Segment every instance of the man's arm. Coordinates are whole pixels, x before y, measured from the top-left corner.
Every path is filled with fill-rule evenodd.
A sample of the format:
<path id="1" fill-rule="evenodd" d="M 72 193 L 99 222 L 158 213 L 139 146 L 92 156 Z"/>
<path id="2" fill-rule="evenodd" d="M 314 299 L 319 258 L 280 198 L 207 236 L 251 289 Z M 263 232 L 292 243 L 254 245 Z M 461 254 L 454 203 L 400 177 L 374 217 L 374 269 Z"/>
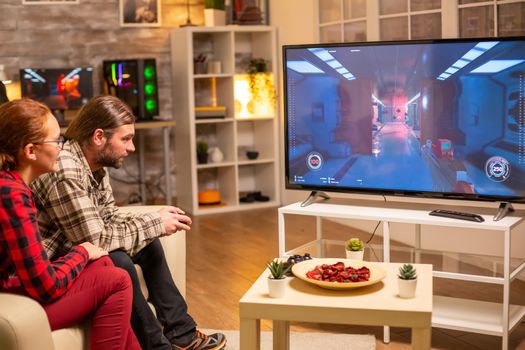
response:
<path id="1" fill-rule="evenodd" d="M 105 185 L 102 190 L 95 187 L 85 188 L 81 182 L 75 179 L 60 179 L 46 187 L 49 206 L 46 210 L 65 235 L 74 245 L 86 241 L 93 243 L 108 251 L 123 250 L 130 255 L 134 255 L 154 239 L 162 235 L 165 231 L 164 225 L 159 214 L 155 213 L 139 214 L 135 215 L 119 213 L 115 205 L 111 187 Z"/>

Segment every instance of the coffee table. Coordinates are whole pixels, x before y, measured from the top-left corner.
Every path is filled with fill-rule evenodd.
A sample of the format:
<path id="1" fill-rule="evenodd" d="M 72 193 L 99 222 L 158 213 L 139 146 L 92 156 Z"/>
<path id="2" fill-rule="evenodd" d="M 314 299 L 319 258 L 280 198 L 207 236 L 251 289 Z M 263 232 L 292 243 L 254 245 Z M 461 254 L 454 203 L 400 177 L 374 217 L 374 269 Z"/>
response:
<path id="1" fill-rule="evenodd" d="M 414 264 L 418 273 L 418 283 L 415 299 L 403 299 L 398 296 L 397 274 L 400 263 L 373 263 L 386 270 L 386 277 L 381 282 L 362 288 L 343 290 L 332 290 L 324 289 L 296 278 L 288 278 L 285 297 L 276 299 L 268 297 L 267 279 L 269 271 L 265 270 L 240 300 L 240 348 L 244 350 L 260 350 L 260 319 L 273 320 L 273 349 L 289 350 L 289 321 L 323 323 L 408 327 L 412 329 L 412 349 L 430 349 L 431 337 L 432 289 L 432 264 Z M 364 262 L 365 266 L 372 263 Z"/>

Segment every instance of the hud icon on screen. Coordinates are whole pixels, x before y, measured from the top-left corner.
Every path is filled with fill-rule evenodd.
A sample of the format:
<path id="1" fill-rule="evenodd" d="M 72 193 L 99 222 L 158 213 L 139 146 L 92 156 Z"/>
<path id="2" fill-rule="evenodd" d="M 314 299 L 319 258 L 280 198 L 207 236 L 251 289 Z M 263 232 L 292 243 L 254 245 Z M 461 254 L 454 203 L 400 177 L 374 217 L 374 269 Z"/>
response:
<path id="1" fill-rule="evenodd" d="M 311 152 L 307 157 L 307 165 L 310 170 L 318 170 L 322 167 L 323 163 L 323 159 L 320 153 L 316 152 Z"/>
<path id="2" fill-rule="evenodd" d="M 493 156 L 486 162 L 485 169 L 486 173 L 489 178 L 490 179 L 496 182 L 502 182 L 508 179 L 510 172 L 510 167 L 509 163 L 505 158 L 497 156 Z"/>

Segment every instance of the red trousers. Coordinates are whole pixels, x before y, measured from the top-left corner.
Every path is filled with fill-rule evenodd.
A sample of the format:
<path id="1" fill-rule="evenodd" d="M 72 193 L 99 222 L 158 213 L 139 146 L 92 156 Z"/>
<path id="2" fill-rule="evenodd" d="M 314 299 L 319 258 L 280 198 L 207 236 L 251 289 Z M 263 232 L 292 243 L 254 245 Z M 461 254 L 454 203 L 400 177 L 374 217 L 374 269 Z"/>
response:
<path id="1" fill-rule="evenodd" d="M 100 350 L 141 349 L 130 324 L 132 297 L 132 286 L 129 275 L 126 271 L 116 267 L 108 257 L 103 257 L 88 264 L 64 295 L 52 303 L 44 305 L 52 330 L 71 327 L 91 317 L 90 348 Z"/>

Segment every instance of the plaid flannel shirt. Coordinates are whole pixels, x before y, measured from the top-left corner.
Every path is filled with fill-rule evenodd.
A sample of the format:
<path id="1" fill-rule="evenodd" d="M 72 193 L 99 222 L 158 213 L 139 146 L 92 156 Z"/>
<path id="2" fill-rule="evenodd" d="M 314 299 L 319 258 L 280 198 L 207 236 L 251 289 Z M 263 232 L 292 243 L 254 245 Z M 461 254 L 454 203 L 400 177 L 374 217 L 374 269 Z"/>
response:
<path id="1" fill-rule="evenodd" d="M 164 225 L 158 213 L 138 214 L 123 213 L 118 211 L 109 181 L 109 176 L 104 169 L 92 172 L 80 146 L 77 141 L 68 141 L 61 152 L 58 161 L 58 171 L 43 175 L 31 184 L 39 210 L 38 220 L 45 247 L 49 255 L 53 257 L 62 255 L 74 245 L 87 241 L 99 246 L 108 251 L 123 250 L 130 256 L 134 255 L 154 239 L 164 234 Z"/>
<path id="2" fill-rule="evenodd" d="M 88 262 L 89 258 L 85 248 L 77 246 L 60 259 L 50 262 L 41 241 L 37 223 L 35 203 L 30 189 L 23 181 L 18 172 L 8 171 L 0 171 L 0 200 L 2 204 L 0 208 L 0 290 L 20 294 L 26 294 L 43 303 L 51 302 L 65 293 Z"/>

